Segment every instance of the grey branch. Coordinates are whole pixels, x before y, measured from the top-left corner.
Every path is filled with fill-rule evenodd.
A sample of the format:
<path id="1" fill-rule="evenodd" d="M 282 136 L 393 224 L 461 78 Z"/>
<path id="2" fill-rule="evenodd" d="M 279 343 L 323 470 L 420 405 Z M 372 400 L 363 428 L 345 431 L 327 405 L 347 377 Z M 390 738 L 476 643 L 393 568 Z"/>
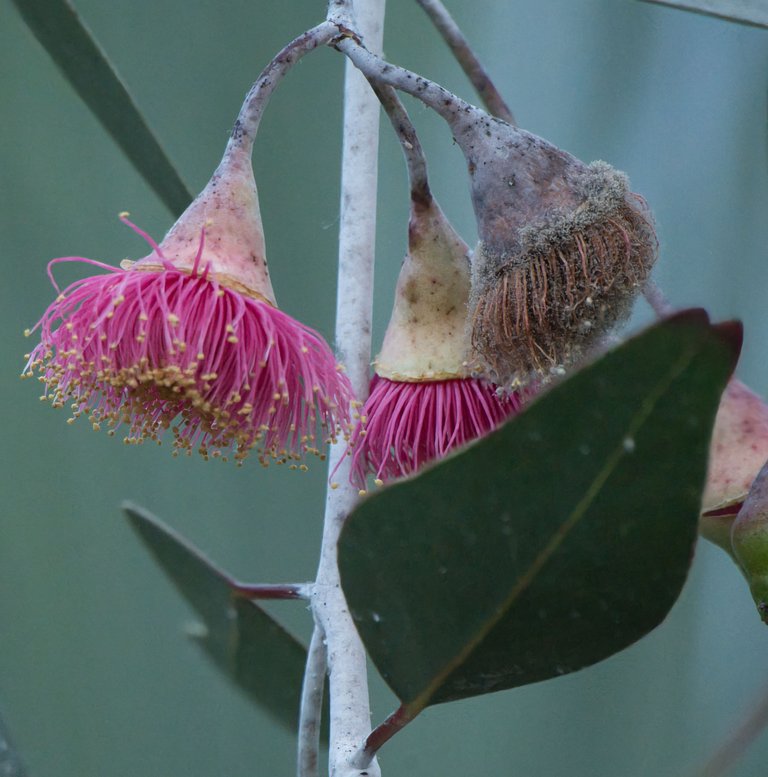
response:
<path id="1" fill-rule="evenodd" d="M 443 38 L 490 113 L 512 125 L 516 124 L 513 114 L 494 84 L 485 68 L 474 53 L 460 28 L 440 0 L 417 0 Z"/>
<path id="2" fill-rule="evenodd" d="M 298 732 L 297 777 L 319 777 L 320 734 L 324 686 L 326 674 L 327 654 L 323 629 L 316 625 L 314 629 L 308 650 L 306 666 L 302 689 Z"/>

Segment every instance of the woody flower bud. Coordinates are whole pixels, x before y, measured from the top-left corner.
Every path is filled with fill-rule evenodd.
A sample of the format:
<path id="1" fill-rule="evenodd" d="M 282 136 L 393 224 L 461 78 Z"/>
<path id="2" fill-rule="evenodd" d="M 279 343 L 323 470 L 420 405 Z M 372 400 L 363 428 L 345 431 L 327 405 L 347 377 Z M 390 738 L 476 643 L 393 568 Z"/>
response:
<path id="1" fill-rule="evenodd" d="M 473 259 L 471 310 L 474 346 L 501 383 L 528 382 L 532 377 L 544 376 L 579 359 L 614 325 L 627 315 L 634 297 L 648 277 L 656 255 L 656 240 L 651 220 L 643 200 L 630 192 L 626 177 L 604 162 L 585 164 L 538 137 L 475 110 L 471 115 L 455 120 L 453 130 L 468 162 L 480 240 Z"/>

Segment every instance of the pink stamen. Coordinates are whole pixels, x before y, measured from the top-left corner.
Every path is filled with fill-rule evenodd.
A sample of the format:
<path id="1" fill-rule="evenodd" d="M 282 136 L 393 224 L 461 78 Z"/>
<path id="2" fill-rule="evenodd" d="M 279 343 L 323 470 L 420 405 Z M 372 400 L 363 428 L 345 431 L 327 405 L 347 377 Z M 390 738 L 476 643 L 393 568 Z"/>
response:
<path id="1" fill-rule="evenodd" d="M 361 414 L 368 419 L 356 427 L 350 441 L 352 456 L 352 482 L 359 488 L 365 488 L 367 474 L 372 473 L 376 479 L 385 482 L 417 472 L 427 462 L 442 458 L 452 450 L 488 433 L 521 408 L 522 398 L 517 392 L 501 398 L 493 385 L 473 378 L 414 383 L 396 382 L 374 375 L 369 397 Z"/>
<path id="2" fill-rule="evenodd" d="M 56 298 L 35 327 L 41 329 L 40 342 L 30 356 L 25 373 L 39 373 L 46 384 L 46 395 L 56 407 L 71 401 L 76 415 L 87 413 L 94 424 L 127 428 L 126 441 L 158 440 L 171 428 L 174 448 L 188 453 L 196 446 L 206 458 L 213 449 L 240 461 L 255 447 L 261 461 L 297 459 L 315 449 L 318 432 L 325 438 L 348 432 L 352 389 L 347 377 L 337 371 L 334 356 L 321 336 L 281 311 L 220 284 L 213 276 L 193 275 L 177 270 L 122 270 L 88 260 L 83 261 L 109 270 L 108 274 L 88 277 L 72 283 Z"/>
<path id="3" fill-rule="evenodd" d="M 149 234 L 141 229 L 131 221 L 124 214 L 120 214 L 119 220 L 130 228 L 147 242 L 160 259 L 165 263 L 168 260 L 166 260 L 160 247 Z"/>

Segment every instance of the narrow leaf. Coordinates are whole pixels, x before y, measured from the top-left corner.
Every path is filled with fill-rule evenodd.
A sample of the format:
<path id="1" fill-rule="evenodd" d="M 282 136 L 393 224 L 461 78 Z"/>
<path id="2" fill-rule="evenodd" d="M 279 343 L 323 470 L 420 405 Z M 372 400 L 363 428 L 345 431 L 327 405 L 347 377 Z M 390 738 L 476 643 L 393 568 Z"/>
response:
<path id="1" fill-rule="evenodd" d="M 728 20 L 761 27 L 768 27 L 768 5 L 765 0 L 642 0 L 645 2 L 658 4 L 712 16 Z"/>
<path id="2" fill-rule="evenodd" d="M 0 718 L 0 775 L 7 777 L 27 777 L 27 772 L 10 737 L 9 732 L 1 716 Z"/>
<path id="3" fill-rule="evenodd" d="M 237 583 L 179 535 L 141 507 L 126 502 L 123 508 L 133 528 L 179 591 L 202 619 L 203 628 L 195 640 L 214 663 L 259 705 L 265 708 L 287 727 L 295 728 L 297 724 L 301 687 L 307 652 L 301 644 L 259 606 L 236 593 Z"/>
<path id="4" fill-rule="evenodd" d="M 425 706 L 543 680 L 588 666 L 630 645 L 661 622 L 680 593 L 691 559 L 707 463 L 708 445 L 719 398 L 734 363 L 740 336 L 738 325 L 710 326 L 705 313 L 695 310 L 653 327 L 541 396 L 522 414 L 487 437 L 417 476 L 386 488 L 363 501 L 348 520 L 339 543 L 341 580 L 353 616 L 372 660 L 412 716 Z"/>
<path id="5" fill-rule="evenodd" d="M 22 18 L 82 99 L 162 201 L 174 215 L 180 215 L 193 197 L 155 136 L 108 58 L 68 0 L 13 0 Z"/>

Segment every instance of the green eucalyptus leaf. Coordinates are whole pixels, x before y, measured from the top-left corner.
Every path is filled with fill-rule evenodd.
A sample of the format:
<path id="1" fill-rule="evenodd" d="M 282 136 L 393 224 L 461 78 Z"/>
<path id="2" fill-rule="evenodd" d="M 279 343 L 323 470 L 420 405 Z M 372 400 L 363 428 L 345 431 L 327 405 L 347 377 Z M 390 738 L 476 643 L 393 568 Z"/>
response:
<path id="1" fill-rule="evenodd" d="M 0 717 L 0 775 L 7 777 L 27 777 L 28 773 L 24 766 L 12 741 L 8 730 L 2 717 Z"/>
<path id="2" fill-rule="evenodd" d="M 22 18 L 82 99 L 162 201 L 174 215 L 179 215 L 194 198 L 155 136 L 115 69 L 78 14 L 69 0 L 12 0 Z"/>
<path id="3" fill-rule="evenodd" d="M 347 521 L 338 545 L 341 580 L 351 612 L 372 659 L 411 717 L 425 706 L 536 682 L 588 666 L 630 645 L 659 624 L 679 595 L 692 557 L 714 415 L 741 342 L 738 324 L 711 326 L 704 311 L 689 311 L 649 329 L 542 395 L 528 409 L 493 433 L 413 477 L 389 486 L 362 501 Z"/>
<path id="4" fill-rule="evenodd" d="M 306 659 L 306 650 L 300 643 L 258 605 L 237 593 L 235 580 L 217 567 L 189 543 L 147 511 L 127 502 L 123 508 L 132 526 L 158 563 L 202 620 L 200 633 L 193 633 L 195 640 L 211 660 L 256 703 L 265 708 L 287 727 L 295 728 L 297 724 L 302 681 Z"/>
<path id="5" fill-rule="evenodd" d="M 761 27 L 768 27 L 768 5 L 765 0 L 643 0 L 643 1 L 717 17 L 728 20 Z"/>

